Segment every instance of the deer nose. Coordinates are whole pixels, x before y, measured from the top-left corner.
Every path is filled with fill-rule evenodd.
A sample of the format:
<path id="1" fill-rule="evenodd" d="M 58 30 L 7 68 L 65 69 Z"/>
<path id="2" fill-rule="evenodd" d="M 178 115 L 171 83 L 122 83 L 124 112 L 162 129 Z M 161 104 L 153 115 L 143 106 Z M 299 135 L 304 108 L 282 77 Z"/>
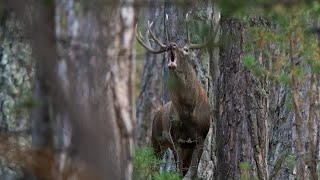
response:
<path id="1" fill-rule="evenodd" d="M 176 43 L 170 43 L 169 48 L 170 49 L 177 49 L 178 47 Z"/>
<path id="2" fill-rule="evenodd" d="M 177 64 L 175 62 L 171 62 L 168 64 L 168 68 L 172 70 L 176 69 L 177 68 Z"/>
<path id="3" fill-rule="evenodd" d="M 175 45 L 174 43 L 172 46 L 173 49 L 176 49 L 177 47 L 176 43 Z"/>

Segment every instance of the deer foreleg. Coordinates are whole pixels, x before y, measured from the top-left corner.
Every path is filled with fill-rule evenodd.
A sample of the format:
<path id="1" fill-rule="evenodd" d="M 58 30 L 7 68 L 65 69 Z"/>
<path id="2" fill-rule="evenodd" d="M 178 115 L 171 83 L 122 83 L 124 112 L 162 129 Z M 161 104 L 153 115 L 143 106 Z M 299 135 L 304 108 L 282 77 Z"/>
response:
<path id="1" fill-rule="evenodd" d="M 188 179 L 192 179 L 196 177 L 198 166 L 201 156 L 203 151 L 204 139 L 201 138 L 201 139 L 197 141 L 197 144 L 192 153 L 192 157 L 188 172 L 187 173 L 185 177 Z"/>

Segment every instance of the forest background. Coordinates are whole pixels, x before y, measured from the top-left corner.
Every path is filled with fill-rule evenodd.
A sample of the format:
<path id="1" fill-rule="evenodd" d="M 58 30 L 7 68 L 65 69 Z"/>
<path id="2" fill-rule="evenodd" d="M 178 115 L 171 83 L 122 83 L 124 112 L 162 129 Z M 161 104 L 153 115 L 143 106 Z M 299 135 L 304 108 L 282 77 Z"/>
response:
<path id="1" fill-rule="evenodd" d="M 202 0 L 197 2 L 173 0 L 123 0 L 119 1 L 99 0 L 0 0 L 0 179 L 7 179 L 118 179 L 181 179 L 178 174 L 172 173 L 169 157 L 164 163 L 154 157 L 150 144 L 151 127 L 154 114 L 164 103 L 170 100 L 166 87 L 167 78 L 166 55 L 150 55 L 135 41 L 135 27 L 146 33 L 147 21 L 153 21 L 152 31 L 164 42 L 173 41 L 182 47 L 187 41 L 187 28 L 194 43 L 209 40 L 220 45 L 216 47 L 208 46 L 195 52 L 194 66 L 198 78 L 209 97 L 211 108 L 212 126 L 206 140 L 206 146 L 198 170 L 198 179 L 318 179 L 320 172 L 319 158 L 320 154 L 320 77 L 320 29 L 319 25 L 320 3 L 312 0 L 244 1 L 238 2 L 230 0 L 218 1 Z M 161 164 L 164 173 L 160 174 L 157 170 Z"/>

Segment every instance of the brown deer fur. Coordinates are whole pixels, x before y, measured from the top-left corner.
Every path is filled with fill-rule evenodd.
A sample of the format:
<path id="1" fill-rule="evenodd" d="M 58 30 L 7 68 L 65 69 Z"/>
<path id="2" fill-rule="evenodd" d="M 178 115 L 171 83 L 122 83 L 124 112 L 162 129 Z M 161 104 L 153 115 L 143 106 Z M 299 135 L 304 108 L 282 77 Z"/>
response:
<path id="1" fill-rule="evenodd" d="M 168 66 L 169 70 L 168 87 L 171 99 L 172 100 L 162 107 L 156 114 L 153 121 L 152 134 L 152 145 L 159 157 L 163 155 L 164 151 L 168 148 L 172 149 L 179 168 L 184 176 L 190 167 L 191 177 L 196 175 L 197 168 L 203 149 L 204 140 L 208 132 L 210 125 L 210 109 L 207 96 L 196 77 L 195 71 L 190 63 L 191 59 L 191 55 L 186 47 L 182 48 L 178 48 L 174 43 L 170 43 L 168 50 L 169 62 Z"/>
<path id="2" fill-rule="evenodd" d="M 157 54 L 167 52 L 169 62 L 167 66 L 169 68 L 168 85 L 169 92 L 171 97 L 171 101 L 164 105 L 156 114 L 153 121 L 152 134 L 152 145 L 159 159 L 162 155 L 169 147 L 173 152 L 181 173 L 182 172 L 185 176 L 189 169 L 190 177 L 195 177 L 198 165 L 203 149 L 204 140 L 209 130 L 210 124 L 210 109 L 207 96 L 196 77 L 195 71 L 191 63 L 193 55 L 190 51 L 192 49 L 198 49 L 205 46 L 190 43 L 189 32 L 188 35 L 188 43 L 183 48 L 179 48 L 176 44 L 172 42 L 167 45 L 162 44 L 154 35 L 151 30 L 152 23 L 148 23 L 148 30 L 145 38 L 137 32 L 137 26 L 136 29 L 136 37 L 140 44 L 150 53 Z M 155 49 L 151 47 L 149 40 L 149 33 L 156 44 L 160 45 L 160 49 Z"/>

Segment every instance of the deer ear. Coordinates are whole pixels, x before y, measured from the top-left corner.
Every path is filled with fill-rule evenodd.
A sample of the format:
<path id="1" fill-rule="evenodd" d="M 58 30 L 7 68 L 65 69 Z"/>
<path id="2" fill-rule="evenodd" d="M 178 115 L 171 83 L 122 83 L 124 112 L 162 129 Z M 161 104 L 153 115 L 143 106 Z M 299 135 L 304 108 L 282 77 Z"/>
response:
<path id="1" fill-rule="evenodd" d="M 187 47 L 183 47 L 182 51 L 183 49 L 183 54 L 186 55 L 190 54 L 190 49 Z"/>

